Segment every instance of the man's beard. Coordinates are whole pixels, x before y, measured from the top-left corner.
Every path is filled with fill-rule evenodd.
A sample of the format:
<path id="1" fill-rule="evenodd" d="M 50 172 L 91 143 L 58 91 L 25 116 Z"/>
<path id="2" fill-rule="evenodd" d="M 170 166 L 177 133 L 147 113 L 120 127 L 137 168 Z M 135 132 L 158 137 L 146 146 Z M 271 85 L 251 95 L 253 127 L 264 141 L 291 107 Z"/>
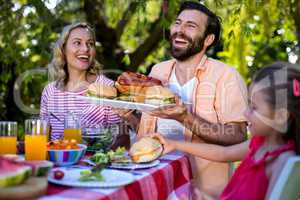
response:
<path id="1" fill-rule="evenodd" d="M 200 36 L 195 38 L 194 40 L 191 38 L 181 33 L 181 38 L 182 38 L 188 41 L 188 45 L 185 49 L 173 47 L 173 39 L 177 37 L 178 35 L 178 33 L 174 33 L 171 37 L 171 53 L 173 57 L 180 61 L 183 61 L 198 53 L 203 49 L 204 43 L 204 37 Z"/>

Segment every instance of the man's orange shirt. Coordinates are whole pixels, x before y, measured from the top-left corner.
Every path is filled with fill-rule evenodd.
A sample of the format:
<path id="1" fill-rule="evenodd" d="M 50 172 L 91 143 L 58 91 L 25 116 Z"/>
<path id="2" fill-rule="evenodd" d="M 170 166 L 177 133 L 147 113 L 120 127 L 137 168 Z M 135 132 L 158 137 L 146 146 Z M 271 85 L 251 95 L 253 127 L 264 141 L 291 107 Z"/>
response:
<path id="1" fill-rule="evenodd" d="M 247 88 L 242 78 L 236 70 L 221 62 L 210 58 L 209 59 L 205 54 L 196 69 L 196 74 L 193 70 L 189 73 L 195 73 L 196 81 L 193 91 L 192 101 L 192 107 L 193 113 L 202 118 L 214 123 L 221 123 L 223 124 L 235 122 L 245 122 L 246 120 L 243 114 L 247 107 Z M 193 173 L 196 183 L 201 189 L 201 190 L 214 196 L 220 194 L 230 177 L 230 166 L 226 163 L 219 163 L 213 162 L 199 158 L 200 157 L 191 156 Z M 167 85 L 173 68 L 177 60 L 174 59 L 159 63 L 153 67 L 150 76 L 161 80 L 164 85 Z M 143 113 L 138 132 L 139 137 L 156 131 L 156 124 L 157 118 Z M 205 141 L 196 136 L 193 136 L 191 132 L 186 129 L 185 132 L 185 140 L 200 143 Z M 180 76 L 180 74 L 175 75 Z"/>

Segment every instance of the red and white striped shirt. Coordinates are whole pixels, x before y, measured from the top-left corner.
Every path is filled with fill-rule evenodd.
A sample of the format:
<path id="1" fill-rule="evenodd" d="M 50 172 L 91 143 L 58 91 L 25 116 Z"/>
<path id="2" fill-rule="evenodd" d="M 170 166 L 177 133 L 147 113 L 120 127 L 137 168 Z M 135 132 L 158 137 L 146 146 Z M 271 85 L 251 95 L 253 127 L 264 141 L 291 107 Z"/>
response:
<path id="1" fill-rule="evenodd" d="M 80 114 L 81 124 L 82 127 L 91 127 L 99 125 L 106 125 L 115 124 L 120 122 L 120 118 L 117 114 L 113 112 L 111 108 L 106 106 L 95 105 L 85 101 L 76 97 L 79 95 L 85 96 L 88 89 L 78 92 L 72 92 L 59 90 L 55 87 L 56 82 L 50 82 L 44 89 L 41 97 L 40 118 L 49 120 L 51 127 L 51 140 L 58 139 L 63 136 L 64 124 L 64 120 L 67 113 L 71 111 L 76 114 Z M 105 85 L 113 86 L 114 82 L 103 75 L 99 75 L 95 81 Z M 49 114 L 52 113 L 60 119 L 59 120 Z"/>

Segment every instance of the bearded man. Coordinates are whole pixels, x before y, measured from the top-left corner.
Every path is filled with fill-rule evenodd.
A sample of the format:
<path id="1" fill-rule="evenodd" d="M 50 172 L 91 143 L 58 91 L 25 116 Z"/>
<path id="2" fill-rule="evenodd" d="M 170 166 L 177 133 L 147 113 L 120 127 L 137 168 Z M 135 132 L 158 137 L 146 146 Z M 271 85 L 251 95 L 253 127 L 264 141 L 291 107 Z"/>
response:
<path id="1" fill-rule="evenodd" d="M 164 85 L 168 87 L 179 97 L 184 104 L 172 106 L 164 107 L 164 109 L 157 109 L 150 113 L 143 113 L 138 130 L 138 136 L 143 136 L 152 133 L 157 132 L 168 138 L 179 140 L 184 140 L 188 143 L 198 143 L 202 142 L 229 145 L 240 143 L 246 139 L 246 120 L 243 114 L 247 107 L 247 90 L 245 84 L 237 71 L 222 62 L 209 58 L 205 54 L 209 48 L 215 45 L 219 40 L 221 27 L 219 17 L 203 5 L 199 3 L 191 2 L 184 2 L 181 7 L 177 17 L 170 30 L 171 34 L 170 40 L 173 59 L 156 64 L 152 69 L 150 76 L 161 80 Z M 211 196 L 218 196 L 230 178 L 230 167 L 229 163 L 219 163 L 206 160 L 190 155 L 194 180 L 196 185 L 204 192 Z M 185 152 L 192 154 L 194 149 L 187 147 Z"/>

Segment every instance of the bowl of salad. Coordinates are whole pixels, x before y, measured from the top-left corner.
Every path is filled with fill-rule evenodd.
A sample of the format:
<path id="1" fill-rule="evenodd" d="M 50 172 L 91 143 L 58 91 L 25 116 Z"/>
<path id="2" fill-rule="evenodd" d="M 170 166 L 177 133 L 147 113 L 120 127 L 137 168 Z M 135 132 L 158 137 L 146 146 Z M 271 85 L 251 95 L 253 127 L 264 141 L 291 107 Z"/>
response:
<path id="1" fill-rule="evenodd" d="M 113 126 L 100 127 L 102 126 L 94 127 L 86 127 L 82 129 L 82 136 L 83 144 L 87 145 L 87 151 L 93 151 L 91 152 L 102 151 L 108 151 L 115 141 L 117 134 L 118 136 L 119 131 L 119 127 L 116 125 L 111 125 Z"/>

